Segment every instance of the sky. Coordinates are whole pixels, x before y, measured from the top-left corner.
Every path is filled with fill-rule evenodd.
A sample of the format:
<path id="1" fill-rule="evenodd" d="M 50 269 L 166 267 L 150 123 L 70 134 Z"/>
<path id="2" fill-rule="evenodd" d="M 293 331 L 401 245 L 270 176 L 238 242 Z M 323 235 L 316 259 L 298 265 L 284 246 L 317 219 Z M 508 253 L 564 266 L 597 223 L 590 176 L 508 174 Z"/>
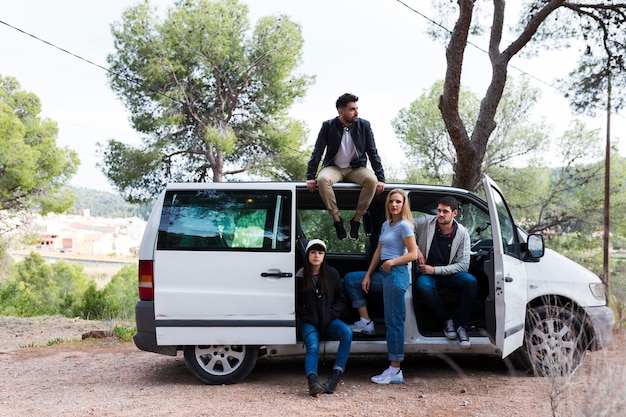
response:
<path id="1" fill-rule="evenodd" d="M 371 122 L 379 152 L 386 170 L 401 172 L 406 159 L 391 126 L 391 121 L 445 74 L 445 45 L 432 40 L 426 34 L 428 18 L 434 13 L 423 0 L 322 0 L 311 1 L 276 0 L 242 0 L 249 8 L 249 18 L 252 25 L 262 16 L 284 14 L 301 26 L 304 39 L 303 62 L 296 72 L 315 76 L 316 80 L 303 98 L 292 107 L 290 116 L 304 121 L 310 130 L 309 143 L 313 144 L 322 121 L 336 116 L 335 99 L 348 91 L 359 96 L 359 116 Z M 110 88 L 106 78 L 107 55 L 114 52 L 111 24 L 120 20 L 123 11 L 140 0 L 21 0 L 13 2 L 4 2 L 0 11 L 0 75 L 15 77 L 23 89 L 38 95 L 42 104 L 42 116 L 56 121 L 59 128 L 57 145 L 75 150 L 81 159 L 79 170 L 70 185 L 115 192 L 97 165 L 100 159 L 97 144 L 112 138 L 131 144 L 139 144 L 142 138 L 130 125 L 128 112 Z M 564 77 L 574 67 L 576 49 L 564 52 L 552 51 L 531 60 L 514 58 L 508 74 L 518 78 L 523 72 L 532 76 L 532 84 L 542 90 L 542 97 L 535 109 L 535 118 L 544 119 L 553 127 L 553 135 L 558 135 L 568 127 L 573 117 L 565 99 L 552 86 L 556 77 Z M 489 80 L 490 68 L 487 54 L 468 45 L 461 83 L 482 97 Z M 613 143 L 617 143 L 620 133 L 626 129 L 626 118 L 617 115 L 612 122 Z M 585 122 L 591 127 L 599 128 L 604 139 L 605 116 L 601 113 L 596 119 L 586 118 Z M 174 2 L 163 0 L 152 2 L 164 8 Z"/>

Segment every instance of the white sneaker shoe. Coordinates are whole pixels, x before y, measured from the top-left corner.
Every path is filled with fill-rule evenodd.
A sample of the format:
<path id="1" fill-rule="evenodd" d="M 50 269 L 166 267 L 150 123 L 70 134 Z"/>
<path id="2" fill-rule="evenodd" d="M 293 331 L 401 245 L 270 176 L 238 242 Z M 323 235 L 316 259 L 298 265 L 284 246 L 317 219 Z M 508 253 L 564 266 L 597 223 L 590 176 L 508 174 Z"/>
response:
<path id="1" fill-rule="evenodd" d="M 447 319 L 445 324 L 444 331 L 445 337 L 451 340 L 457 339 L 457 332 L 454 326 L 453 320 L 449 319 Z"/>
<path id="2" fill-rule="evenodd" d="M 387 368 L 382 374 L 371 377 L 371 381 L 378 384 L 404 384 L 404 380 L 402 370 L 397 371 L 390 369 L 392 368 Z"/>
<path id="3" fill-rule="evenodd" d="M 458 339 L 459 343 L 462 348 L 469 348 L 471 345 L 469 337 L 467 336 L 465 328 L 461 326 L 459 326 L 457 330 Z"/>
<path id="4" fill-rule="evenodd" d="M 375 333 L 375 327 L 373 322 L 371 319 L 369 322 L 365 322 L 362 320 L 361 320 L 349 325 L 349 326 L 353 332 L 354 333 L 361 333 L 367 335 L 374 335 Z"/>

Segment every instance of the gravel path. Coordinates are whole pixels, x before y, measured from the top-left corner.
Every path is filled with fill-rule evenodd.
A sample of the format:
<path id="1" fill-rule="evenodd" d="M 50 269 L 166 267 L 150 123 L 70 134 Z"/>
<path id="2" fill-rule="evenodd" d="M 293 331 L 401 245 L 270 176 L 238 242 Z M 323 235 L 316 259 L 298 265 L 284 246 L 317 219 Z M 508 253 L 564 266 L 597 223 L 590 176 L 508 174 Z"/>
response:
<path id="1" fill-rule="evenodd" d="M 0 417 L 19 416 L 245 416 L 451 416 L 553 416 L 549 395 L 559 388 L 564 392 L 555 403 L 562 416 L 582 415 L 586 403 L 597 411 L 606 406 L 618 407 L 626 396 L 624 366 L 626 360 L 624 335 L 616 335 L 609 349 L 587 355 L 585 362 L 573 379 L 557 380 L 511 374 L 502 361 L 485 357 L 439 358 L 423 356 L 408 359 L 404 365 L 406 384 L 397 386 L 379 386 L 369 382 L 370 376 L 380 372 L 387 364 L 384 358 L 350 358 L 347 372 L 336 393 L 312 398 L 307 393 L 302 359 L 260 359 L 250 376 L 238 384 L 226 386 L 209 386 L 201 384 L 187 371 L 182 356 L 171 357 L 140 351 L 130 342 L 119 342 L 114 338 L 81 340 L 81 335 L 92 330 L 112 330 L 111 323 L 52 317 L 25 319 L 0 316 Z M 609 379 L 614 387 L 602 397 L 595 391 Z M 326 377 L 333 361 L 326 361 L 320 368 L 321 377 Z M 615 387 L 616 376 L 621 377 L 622 385 Z"/>

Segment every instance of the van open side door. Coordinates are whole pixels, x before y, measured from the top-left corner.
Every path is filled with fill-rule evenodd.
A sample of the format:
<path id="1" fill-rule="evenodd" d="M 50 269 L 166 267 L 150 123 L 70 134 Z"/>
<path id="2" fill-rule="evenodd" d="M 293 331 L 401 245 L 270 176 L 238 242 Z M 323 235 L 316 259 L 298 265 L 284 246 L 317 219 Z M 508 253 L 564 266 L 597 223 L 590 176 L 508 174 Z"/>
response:
<path id="1" fill-rule="evenodd" d="M 527 284 L 526 269 L 520 254 L 520 240 L 516 226 L 501 192 L 497 185 L 486 175 L 483 180 L 483 184 L 488 205 L 493 236 L 495 307 L 496 328 L 495 337 L 495 344 L 502 352 L 503 359 L 523 344 L 527 291 Z"/>

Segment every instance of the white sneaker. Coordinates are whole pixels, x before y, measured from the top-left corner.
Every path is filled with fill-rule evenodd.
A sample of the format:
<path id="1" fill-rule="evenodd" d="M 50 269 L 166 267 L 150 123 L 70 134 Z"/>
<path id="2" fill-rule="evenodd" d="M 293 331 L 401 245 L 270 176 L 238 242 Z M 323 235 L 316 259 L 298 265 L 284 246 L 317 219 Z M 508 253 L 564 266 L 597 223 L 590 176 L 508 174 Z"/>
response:
<path id="1" fill-rule="evenodd" d="M 361 320 L 349 325 L 349 326 L 353 332 L 354 333 L 360 333 L 368 335 L 374 335 L 375 333 L 375 327 L 373 322 L 371 319 L 369 322 L 365 322 L 362 320 Z"/>
<path id="2" fill-rule="evenodd" d="M 395 371 L 388 367 L 382 374 L 371 377 L 371 381 L 378 384 L 404 384 L 404 380 L 402 370 Z"/>
<path id="3" fill-rule="evenodd" d="M 461 326 L 459 326 L 457 330 L 458 339 L 459 343 L 462 348 L 468 348 L 471 346 L 469 337 L 467 336 L 465 328 Z"/>
<path id="4" fill-rule="evenodd" d="M 453 340 L 457 338 L 457 332 L 455 329 L 454 324 L 452 319 L 448 319 L 445 324 L 444 331 L 445 336 L 449 339 Z"/>

